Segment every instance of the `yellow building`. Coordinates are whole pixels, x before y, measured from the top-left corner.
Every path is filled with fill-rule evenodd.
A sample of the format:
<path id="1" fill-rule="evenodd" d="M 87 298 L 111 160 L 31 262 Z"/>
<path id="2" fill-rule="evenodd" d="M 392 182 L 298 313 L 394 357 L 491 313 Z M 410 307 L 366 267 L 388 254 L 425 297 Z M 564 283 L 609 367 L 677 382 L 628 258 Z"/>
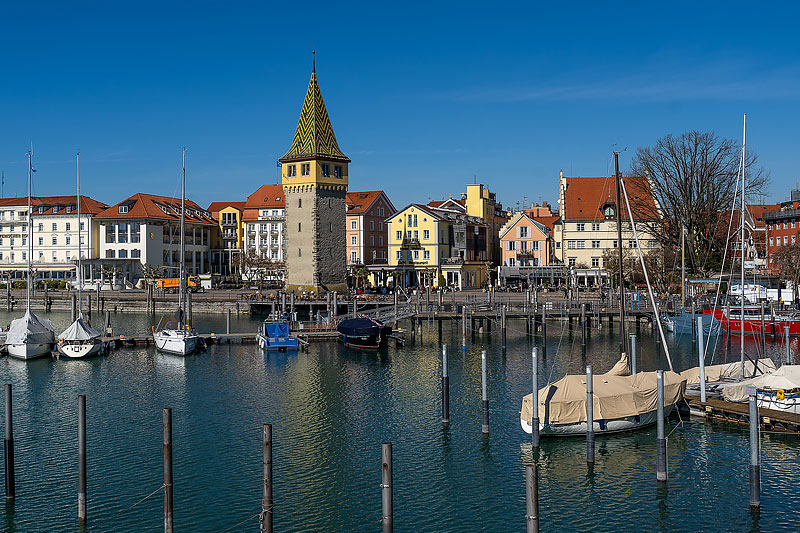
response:
<path id="1" fill-rule="evenodd" d="M 487 226 L 489 236 L 487 243 L 489 259 L 495 267 L 500 265 L 502 261 L 499 232 L 509 219 L 508 215 L 504 212 L 502 204 L 496 201 L 496 195 L 482 184 L 468 184 L 465 199 L 466 213 L 471 216 L 480 218 Z"/>
<path id="2" fill-rule="evenodd" d="M 243 214 L 246 202 L 238 202 L 212 202 L 208 209 L 217 223 L 217 227 L 212 230 L 211 239 L 211 255 L 210 260 L 211 272 L 215 274 L 232 275 L 232 266 L 237 264 L 237 256 L 243 249 Z"/>
<path id="3" fill-rule="evenodd" d="M 477 288 L 485 285 L 488 272 L 487 264 L 488 256 L 486 251 L 487 227 L 479 218 L 446 209 L 438 209 L 428 205 L 411 204 L 387 219 L 389 252 L 388 268 L 377 266 L 370 268 L 378 280 L 381 274 L 388 272 L 398 287 L 409 288 L 430 286 L 437 287 L 448 286 L 462 289 Z"/>

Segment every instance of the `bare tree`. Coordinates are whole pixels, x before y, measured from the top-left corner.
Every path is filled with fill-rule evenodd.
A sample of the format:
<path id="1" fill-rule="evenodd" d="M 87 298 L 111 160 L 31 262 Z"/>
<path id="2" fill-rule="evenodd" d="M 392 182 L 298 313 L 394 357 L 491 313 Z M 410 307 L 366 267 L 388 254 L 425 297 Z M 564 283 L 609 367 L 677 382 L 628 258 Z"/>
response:
<path id="1" fill-rule="evenodd" d="M 660 139 L 652 146 L 638 148 L 631 164 L 631 175 L 648 176 L 657 206 L 645 204 L 637 206 L 642 211 L 654 211 L 648 216 L 643 216 L 645 229 L 659 240 L 662 246 L 677 246 L 682 225 L 686 230 L 687 268 L 698 273 L 706 274 L 719 269 L 728 237 L 728 219 L 737 187 L 742 147 L 737 141 L 718 137 L 713 133 L 692 131 L 676 136 L 670 134 Z M 769 173 L 759 166 L 757 155 L 748 151 L 745 158 L 747 198 L 755 198 L 764 191 L 769 182 Z M 738 226 L 734 223 L 732 231 Z"/>
<path id="2" fill-rule="evenodd" d="M 773 256 L 773 263 L 784 279 L 791 281 L 793 289 L 793 301 L 796 301 L 800 294 L 798 294 L 798 283 L 800 283 L 800 243 L 781 247 Z"/>

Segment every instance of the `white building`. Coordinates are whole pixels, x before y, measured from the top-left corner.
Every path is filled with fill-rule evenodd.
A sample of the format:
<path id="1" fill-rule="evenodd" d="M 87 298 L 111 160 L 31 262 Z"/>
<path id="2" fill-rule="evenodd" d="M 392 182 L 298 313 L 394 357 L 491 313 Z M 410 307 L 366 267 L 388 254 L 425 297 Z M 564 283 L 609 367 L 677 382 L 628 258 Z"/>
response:
<path id="1" fill-rule="evenodd" d="M 282 186 L 275 184 L 265 184 L 247 198 L 244 211 L 243 220 L 245 228 L 245 252 L 252 249 L 265 258 L 280 262 L 285 262 L 285 199 Z"/>
<path id="2" fill-rule="evenodd" d="M 73 279 L 78 250 L 78 228 L 80 223 L 81 237 L 81 254 L 83 259 L 95 259 L 98 253 L 98 237 L 96 225 L 92 223 L 95 216 L 108 206 L 81 194 L 81 213 L 79 222 L 76 196 L 32 197 L 32 268 L 36 271 L 38 279 Z M 27 234 L 28 228 L 27 197 L 0 199 L 0 272 L 18 272 L 17 277 L 24 277 L 28 250 Z"/>
<path id="3" fill-rule="evenodd" d="M 96 215 L 99 237 L 99 257 L 91 263 L 94 278 L 98 279 L 98 269 L 105 275 L 104 271 L 113 268 L 127 280 L 135 284 L 141 273 L 140 265 L 147 264 L 154 267 L 164 266 L 168 268 L 165 275 L 177 277 L 180 263 L 180 199 L 138 193 Z M 217 224 L 209 212 L 190 200 L 185 201 L 185 261 L 187 274 L 208 273 L 211 232 Z"/>

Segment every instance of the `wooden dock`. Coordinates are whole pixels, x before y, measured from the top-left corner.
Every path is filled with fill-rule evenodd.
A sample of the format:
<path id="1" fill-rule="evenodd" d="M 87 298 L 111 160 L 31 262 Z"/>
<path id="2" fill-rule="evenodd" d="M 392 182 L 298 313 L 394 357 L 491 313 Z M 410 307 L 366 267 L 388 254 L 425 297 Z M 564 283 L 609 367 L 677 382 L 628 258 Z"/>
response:
<path id="1" fill-rule="evenodd" d="M 690 413 L 713 419 L 747 426 L 749 422 L 749 407 L 747 403 L 736 403 L 713 399 L 709 399 L 705 402 L 701 402 L 699 398 L 687 397 L 686 402 Z M 800 433 L 800 415 L 783 411 L 759 408 L 759 424 L 763 431 L 790 433 Z"/>

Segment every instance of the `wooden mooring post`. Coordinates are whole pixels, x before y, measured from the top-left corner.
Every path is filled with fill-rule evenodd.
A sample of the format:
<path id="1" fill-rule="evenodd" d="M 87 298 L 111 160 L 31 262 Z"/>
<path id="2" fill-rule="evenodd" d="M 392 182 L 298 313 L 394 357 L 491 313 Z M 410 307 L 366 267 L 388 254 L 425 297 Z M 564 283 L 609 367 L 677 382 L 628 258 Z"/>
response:
<path id="1" fill-rule="evenodd" d="M 392 443 L 383 443 L 382 446 L 381 490 L 382 496 L 382 533 L 393 533 L 393 492 L 392 488 L 393 484 Z"/>
<path id="2" fill-rule="evenodd" d="M 164 502 L 164 533 L 173 533 L 173 482 L 172 459 L 172 412 L 171 408 L 163 408 L 163 458 L 164 478 L 163 482 Z"/>
<path id="3" fill-rule="evenodd" d="M 273 487 L 272 464 L 272 424 L 263 424 L 262 429 L 262 507 L 259 521 L 261 533 L 273 533 Z"/>
<path id="4" fill-rule="evenodd" d="M 13 501 L 15 498 L 15 475 L 14 452 L 13 425 L 12 396 L 12 384 L 6 383 L 4 391 L 5 430 L 4 449 L 5 483 L 5 497 L 7 501 Z"/>
<path id="5" fill-rule="evenodd" d="M 226 309 L 226 334 L 230 334 L 231 332 L 231 311 L 230 309 Z"/>
<path id="6" fill-rule="evenodd" d="M 527 464 L 525 477 L 526 485 L 526 513 L 527 533 L 539 533 L 539 520 L 538 475 L 538 466 L 534 463 L 532 464 Z"/>
<path id="7" fill-rule="evenodd" d="M 78 518 L 79 524 L 85 524 L 87 520 L 87 495 L 86 472 L 86 398 L 83 394 L 78 396 Z"/>

